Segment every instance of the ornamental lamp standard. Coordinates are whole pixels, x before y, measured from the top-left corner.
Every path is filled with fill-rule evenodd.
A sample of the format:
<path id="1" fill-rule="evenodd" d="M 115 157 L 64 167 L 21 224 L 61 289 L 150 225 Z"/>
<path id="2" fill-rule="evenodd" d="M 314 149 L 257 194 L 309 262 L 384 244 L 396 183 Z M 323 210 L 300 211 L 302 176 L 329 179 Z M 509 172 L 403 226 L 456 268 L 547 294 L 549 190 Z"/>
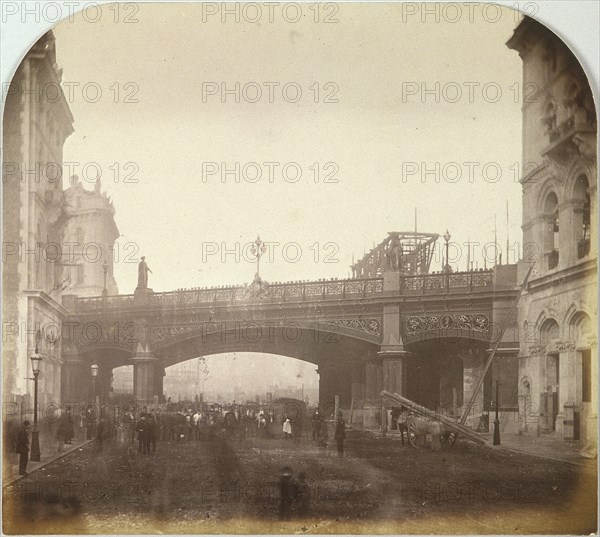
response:
<path id="1" fill-rule="evenodd" d="M 107 286 L 107 279 L 108 265 L 106 259 L 105 259 L 102 266 L 103 270 L 103 287 L 102 296 L 104 300 L 105 300 L 108 295 Z"/>
<path id="2" fill-rule="evenodd" d="M 99 366 L 94 362 L 91 366 L 91 373 L 93 385 L 93 394 L 95 406 L 94 411 L 94 424 L 96 427 L 99 417 L 99 413 L 100 407 L 99 402 L 99 398 L 96 394 L 96 379 L 98 374 Z"/>
<path id="3" fill-rule="evenodd" d="M 451 268 L 449 262 L 449 242 L 451 238 L 451 236 L 448 230 L 448 228 L 443 236 L 443 237 L 445 241 L 446 259 L 446 263 L 443 269 L 446 272 L 450 272 Z"/>
<path id="4" fill-rule="evenodd" d="M 256 258 L 257 262 L 257 266 L 255 278 L 256 281 L 260 281 L 259 269 L 260 265 L 260 259 L 267 249 L 266 245 L 264 243 L 258 235 L 257 238 L 254 242 L 251 247 L 251 251 L 252 255 Z"/>
<path id="5" fill-rule="evenodd" d="M 99 366 L 95 363 L 94 362 L 91 366 L 91 373 L 94 384 L 94 395 L 95 393 L 95 381 L 98 374 Z"/>
<path id="6" fill-rule="evenodd" d="M 499 413 L 499 382 L 500 381 L 496 380 L 496 397 L 494 426 L 493 437 L 493 445 L 501 445 L 500 436 L 500 431 L 499 424 L 500 426 Z"/>
<path id="7" fill-rule="evenodd" d="M 38 346 L 36 345 L 34 353 L 30 357 L 34 379 L 34 418 L 32 434 L 32 438 L 31 453 L 30 457 L 33 462 L 40 462 L 39 430 L 38 429 L 38 379 L 40 372 L 41 364 L 43 357 L 38 351 Z"/>

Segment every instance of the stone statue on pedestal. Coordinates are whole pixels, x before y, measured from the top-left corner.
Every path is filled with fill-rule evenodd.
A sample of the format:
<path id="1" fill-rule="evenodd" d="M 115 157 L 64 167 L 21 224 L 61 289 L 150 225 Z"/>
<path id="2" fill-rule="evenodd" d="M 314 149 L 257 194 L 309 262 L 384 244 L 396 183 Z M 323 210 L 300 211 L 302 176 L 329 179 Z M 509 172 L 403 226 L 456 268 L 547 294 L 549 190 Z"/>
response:
<path id="1" fill-rule="evenodd" d="M 145 261 L 145 256 L 142 256 L 138 268 L 138 282 L 137 289 L 148 289 L 148 272 L 153 273 L 148 266 Z"/>

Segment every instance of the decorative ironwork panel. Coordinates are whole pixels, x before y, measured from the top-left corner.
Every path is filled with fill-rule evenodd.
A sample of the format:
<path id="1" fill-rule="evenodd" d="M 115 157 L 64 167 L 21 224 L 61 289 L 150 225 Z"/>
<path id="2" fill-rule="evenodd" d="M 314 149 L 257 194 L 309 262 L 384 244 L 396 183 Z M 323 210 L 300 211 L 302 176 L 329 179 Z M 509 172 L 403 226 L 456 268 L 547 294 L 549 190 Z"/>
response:
<path id="1" fill-rule="evenodd" d="M 347 328 L 364 332 L 371 335 L 380 336 L 381 334 L 381 320 L 376 318 L 370 318 L 368 319 L 343 319 L 331 321 L 333 324 Z"/>
<path id="2" fill-rule="evenodd" d="M 424 280 L 423 276 L 410 276 L 408 277 L 404 277 L 403 280 L 404 285 L 404 289 L 408 291 L 419 291 L 423 289 Z"/>
<path id="3" fill-rule="evenodd" d="M 446 279 L 445 275 L 441 274 L 436 274 L 434 275 L 429 275 L 423 278 L 423 283 L 426 290 L 431 290 L 444 289 L 446 286 Z"/>
<path id="4" fill-rule="evenodd" d="M 305 296 L 308 297 L 322 296 L 324 288 L 324 283 L 306 283 L 305 286 Z"/>
<path id="5" fill-rule="evenodd" d="M 270 287 L 270 294 L 271 298 L 278 299 L 283 299 L 284 295 L 285 287 L 283 286 L 277 285 L 279 286 L 274 286 Z"/>
<path id="6" fill-rule="evenodd" d="M 470 273 L 451 273 L 448 275 L 449 287 L 469 287 L 470 283 Z"/>
<path id="7" fill-rule="evenodd" d="M 493 279 L 493 274 L 490 270 L 489 272 L 476 272 L 472 273 L 472 287 L 478 286 L 476 287 L 488 286 L 492 285 Z"/>
<path id="8" fill-rule="evenodd" d="M 329 295 L 342 295 L 344 292 L 344 283 L 342 282 L 328 282 L 326 287 L 326 294 Z"/>
<path id="9" fill-rule="evenodd" d="M 286 285 L 285 288 L 286 297 L 296 298 L 301 297 L 302 297 L 303 293 L 303 285 L 301 284 L 294 284 L 290 285 Z"/>
<path id="10" fill-rule="evenodd" d="M 379 293 L 383 291 L 383 279 L 376 279 L 374 280 L 367 280 L 365 283 L 365 292 L 366 294 L 370 294 Z"/>
<path id="11" fill-rule="evenodd" d="M 489 315 L 482 313 L 475 314 L 449 313 L 425 316 L 410 316 L 405 319 L 405 330 L 408 335 L 414 335 L 423 332 L 441 330 L 457 329 L 485 333 L 489 332 Z"/>
<path id="12" fill-rule="evenodd" d="M 346 284 L 346 295 L 358 294 L 362 294 L 363 293 L 364 285 L 364 281 L 360 280 L 355 280 L 357 281 L 347 281 Z"/>
<path id="13" fill-rule="evenodd" d="M 231 300 L 232 296 L 232 290 L 230 289 L 217 289 L 216 292 L 216 301 L 219 302 L 226 302 Z"/>

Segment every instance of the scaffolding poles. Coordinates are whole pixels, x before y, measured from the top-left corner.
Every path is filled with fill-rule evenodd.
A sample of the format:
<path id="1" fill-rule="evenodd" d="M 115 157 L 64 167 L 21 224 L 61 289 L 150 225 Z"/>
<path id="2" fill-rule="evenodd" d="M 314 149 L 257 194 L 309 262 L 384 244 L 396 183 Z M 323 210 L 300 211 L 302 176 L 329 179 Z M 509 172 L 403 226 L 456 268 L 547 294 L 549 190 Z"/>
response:
<path id="1" fill-rule="evenodd" d="M 514 313 L 517 309 L 521 296 L 527 285 L 529 277 L 534 266 L 534 264 L 532 264 L 527 272 L 519 291 L 518 295 L 505 320 L 504 324 L 500 333 L 489 356 L 481 376 L 462 416 L 460 422 L 463 426 L 473 406 L 475 400 L 483 384 L 485 376 L 491 364 L 506 330 L 513 317 Z"/>

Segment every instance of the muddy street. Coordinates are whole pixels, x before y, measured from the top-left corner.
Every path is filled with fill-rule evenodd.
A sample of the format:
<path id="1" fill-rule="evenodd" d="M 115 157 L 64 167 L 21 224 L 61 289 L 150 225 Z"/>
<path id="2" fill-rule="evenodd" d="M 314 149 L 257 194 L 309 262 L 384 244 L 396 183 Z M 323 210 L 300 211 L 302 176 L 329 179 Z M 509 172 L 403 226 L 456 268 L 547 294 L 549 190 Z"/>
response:
<path id="1" fill-rule="evenodd" d="M 261 439 L 159 442 L 155 454 L 139 455 L 136 445 L 129 446 L 116 441 L 105 443 L 101 454 L 93 443 L 4 489 L 4 531 L 36 533 L 35 527 L 54 532 L 105 533 L 133 533 L 153 531 L 242 533 L 251 527 L 272 531 L 316 533 L 352 532 L 395 532 L 428 531 L 434 533 L 507 533 L 577 531 L 585 532 L 594 526 L 596 497 L 589 494 L 596 475 L 577 466 L 523 455 L 496 451 L 460 440 L 453 450 L 440 452 L 403 446 L 396 437 L 380 438 L 370 432 L 349 431 L 345 456 L 339 457 L 331 446 L 322 449 L 309 440 L 295 441 Z M 291 520 L 280 520 L 281 489 L 279 482 L 283 467 L 290 467 L 295 484 L 303 473 L 307 494 L 302 501 L 296 488 L 290 488 Z"/>

